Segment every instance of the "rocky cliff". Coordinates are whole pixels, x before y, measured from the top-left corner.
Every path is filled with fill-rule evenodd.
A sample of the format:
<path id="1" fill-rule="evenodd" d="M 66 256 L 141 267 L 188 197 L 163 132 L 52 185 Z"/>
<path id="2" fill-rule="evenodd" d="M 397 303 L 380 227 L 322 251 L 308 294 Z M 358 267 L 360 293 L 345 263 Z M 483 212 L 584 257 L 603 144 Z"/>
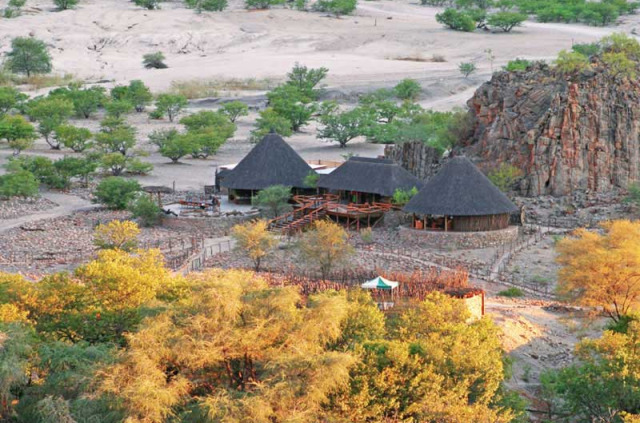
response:
<path id="1" fill-rule="evenodd" d="M 556 196 L 567 195 L 577 190 L 604 192 L 616 188 L 624 188 L 640 179 L 640 85 L 636 79 L 617 77 L 599 65 L 578 75 L 564 76 L 546 64 L 537 64 L 522 72 L 502 72 L 494 74 L 491 80 L 480 87 L 468 102 L 474 131 L 473 136 L 464 142 L 463 153 L 475 158 L 481 167 L 488 170 L 500 163 L 507 162 L 523 170 L 524 176 L 517 188 L 520 195 L 534 196 L 547 194 Z"/>

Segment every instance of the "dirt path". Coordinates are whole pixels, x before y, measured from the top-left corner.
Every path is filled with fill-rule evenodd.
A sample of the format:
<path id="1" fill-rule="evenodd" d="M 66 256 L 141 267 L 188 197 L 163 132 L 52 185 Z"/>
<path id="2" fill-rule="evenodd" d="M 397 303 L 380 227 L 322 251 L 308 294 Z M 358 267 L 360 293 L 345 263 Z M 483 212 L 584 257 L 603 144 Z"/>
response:
<path id="1" fill-rule="evenodd" d="M 71 214 L 77 211 L 93 208 L 98 206 L 88 201 L 76 196 L 58 193 L 43 193 L 43 197 L 58 204 L 58 206 L 48 210 L 12 219 L 8 219 L 0 221 L 0 233 L 18 227 L 27 223 L 33 222 L 44 219 L 49 219 L 63 216 Z"/>

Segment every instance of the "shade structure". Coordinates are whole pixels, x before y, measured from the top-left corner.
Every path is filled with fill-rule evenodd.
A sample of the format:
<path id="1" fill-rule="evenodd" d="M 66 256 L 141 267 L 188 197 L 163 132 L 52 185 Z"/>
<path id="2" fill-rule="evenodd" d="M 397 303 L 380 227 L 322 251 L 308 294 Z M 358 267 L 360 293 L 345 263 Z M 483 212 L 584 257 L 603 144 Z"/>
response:
<path id="1" fill-rule="evenodd" d="M 285 142 L 281 136 L 275 133 L 269 133 L 232 169 L 225 172 L 220 182 L 221 186 L 235 190 L 261 190 L 276 185 L 280 185 L 297 188 L 305 188 L 305 179 L 309 174 L 314 172 L 310 165 L 306 162 Z"/>
<path id="2" fill-rule="evenodd" d="M 360 288 L 367 289 L 374 289 L 391 290 L 396 288 L 399 286 L 399 282 L 390 281 L 386 279 L 381 276 L 375 278 L 362 284 Z"/>
<path id="3" fill-rule="evenodd" d="M 449 160 L 439 172 L 425 184 L 423 188 L 407 203 L 403 210 L 408 212 L 425 215 L 471 216 L 483 216 L 507 214 L 517 211 L 518 209 L 474 164 L 465 157 L 456 157 Z"/>
<path id="4" fill-rule="evenodd" d="M 334 191 L 346 191 L 375 194 L 385 197 L 392 197 L 397 189 L 410 191 L 413 187 L 420 189 L 423 183 L 399 165 L 389 160 L 372 158 L 352 157 L 329 174 L 321 176 L 318 181 L 318 187 Z"/>

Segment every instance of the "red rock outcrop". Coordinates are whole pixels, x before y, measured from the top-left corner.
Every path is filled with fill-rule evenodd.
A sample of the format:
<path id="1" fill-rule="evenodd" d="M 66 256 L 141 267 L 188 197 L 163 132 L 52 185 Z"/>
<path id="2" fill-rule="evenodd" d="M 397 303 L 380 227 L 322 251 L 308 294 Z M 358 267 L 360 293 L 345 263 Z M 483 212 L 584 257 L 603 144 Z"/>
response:
<path id="1" fill-rule="evenodd" d="M 594 70 L 570 77 L 564 76 L 546 64 L 537 64 L 522 72 L 500 72 L 495 74 L 490 81 L 482 85 L 468 102 L 474 131 L 462 148 L 464 153 L 475 158 L 481 167 L 489 169 L 500 163 L 507 162 L 523 170 L 525 175 L 517 187 L 520 194 L 529 196 L 548 195 L 562 196 L 570 194 L 576 190 L 603 192 L 616 188 L 624 188 L 640 179 L 640 85 L 637 79 L 631 80 L 614 76 L 600 66 L 594 66 Z"/>

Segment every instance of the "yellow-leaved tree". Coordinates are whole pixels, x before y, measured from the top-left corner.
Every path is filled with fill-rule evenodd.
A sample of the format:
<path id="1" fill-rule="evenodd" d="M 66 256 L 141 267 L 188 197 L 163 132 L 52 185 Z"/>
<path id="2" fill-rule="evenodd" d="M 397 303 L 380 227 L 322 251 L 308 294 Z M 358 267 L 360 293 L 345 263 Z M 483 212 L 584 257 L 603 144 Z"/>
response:
<path id="1" fill-rule="evenodd" d="M 137 247 L 140 230 L 138 226 L 135 222 L 127 220 L 123 221 L 114 220 L 106 224 L 101 224 L 96 227 L 94 231 L 94 244 L 102 249 L 120 249 L 126 251 L 130 251 Z"/>
<path id="2" fill-rule="evenodd" d="M 602 224 L 604 234 L 583 229 L 576 230 L 573 235 L 560 241 L 556 247 L 558 253 L 557 262 L 562 266 L 559 272 L 558 293 L 579 305 L 597 307 L 601 307 L 610 318 L 617 322 L 640 305 L 640 222 L 632 222 L 625 219 Z"/>
<path id="3" fill-rule="evenodd" d="M 300 244 L 300 250 L 303 260 L 310 265 L 318 269 L 323 279 L 326 279 L 334 268 L 345 265 L 350 257 L 354 252 L 353 247 L 349 244 L 347 232 L 339 225 L 327 220 L 318 220 L 313 225 L 311 229 L 303 235 Z"/>
<path id="4" fill-rule="evenodd" d="M 246 253 L 249 258 L 253 261 L 255 271 L 259 272 L 262 260 L 271 253 L 277 242 L 276 238 L 268 230 L 268 225 L 266 221 L 262 220 L 236 225 L 232 229 L 232 236 L 236 243 L 236 247 Z"/>

